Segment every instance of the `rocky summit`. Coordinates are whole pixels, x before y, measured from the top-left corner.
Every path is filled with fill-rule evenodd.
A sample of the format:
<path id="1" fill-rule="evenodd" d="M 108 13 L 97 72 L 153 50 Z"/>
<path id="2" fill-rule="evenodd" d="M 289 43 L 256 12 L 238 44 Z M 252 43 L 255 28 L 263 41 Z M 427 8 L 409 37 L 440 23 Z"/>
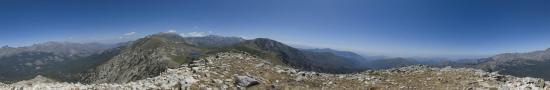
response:
<path id="1" fill-rule="evenodd" d="M 239 51 L 229 51 L 204 56 L 196 60 L 189 64 L 185 64 L 173 69 L 167 69 L 158 76 L 126 83 L 111 83 L 89 84 L 58 82 L 40 76 L 35 79 L 33 79 L 11 84 L 0 84 L 0 90 L 160 90 L 236 90 L 240 89 L 259 90 L 550 90 L 550 82 L 535 78 L 522 78 L 506 75 L 501 75 L 495 72 L 485 72 L 481 70 L 465 68 L 453 68 L 449 67 L 441 68 L 436 68 L 418 65 L 384 70 L 368 71 L 350 74 L 334 74 L 320 73 L 295 69 L 290 67 L 273 64 L 270 61 L 248 53 Z"/>
<path id="2" fill-rule="evenodd" d="M 184 42 L 182 37 L 176 34 L 172 33 L 158 33 L 135 41 L 131 43 L 122 50 L 121 53 L 100 64 L 92 69 L 88 71 L 83 74 L 84 78 L 82 78 L 84 83 L 124 83 L 139 80 L 156 76 L 163 72 L 168 68 L 176 68 L 182 64 L 187 62 L 193 53 L 199 52 L 199 49 L 190 46 L 185 43 Z"/>

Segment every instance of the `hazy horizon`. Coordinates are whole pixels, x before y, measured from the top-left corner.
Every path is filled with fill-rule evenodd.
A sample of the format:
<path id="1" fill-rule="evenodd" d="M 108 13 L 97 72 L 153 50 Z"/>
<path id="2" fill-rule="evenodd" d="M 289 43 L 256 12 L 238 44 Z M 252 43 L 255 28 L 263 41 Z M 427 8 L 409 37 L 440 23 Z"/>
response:
<path id="1" fill-rule="evenodd" d="M 293 47 L 303 49 L 330 49 L 342 51 L 350 51 L 366 57 L 375 57 L 398 58 L 435 58 L 452 60 L 469 59 L 474 59 L 485 58 L 499 54 L 506 53 L 523 53 L 537 51 L 544 50 L 546 49 L 541 49 L 537 50 L 520 52 L 521 51 L 513 52 L 504 52 L 491 55 L 466 56 L 426 56 L 404 55 L 393 55 L 375 54 L 359 51 L 336 48 L 317 46 L 311 46 L 309 45 L 292 43 L 281 41 L 281 42 Z M 132 41 L 140 38 L 144 38 L 145 36 L 154 34 L 156 33 L 140 34 L 136 32 L 130 32 L 128 33 L 124 33 L 117 37 L 113 37 L 109 39 L 99 40 L 95 40 L 88 41 L 81 39 L 76 38 L 72 38 L 64 40 L 52 41 L 44 41 L 36 42 L 31 44 L 17 45 L 3 45 L 1 46 L 18 47 L 24 47 L 31 46 L 36 44 L 40 44 L 50 42 L 57 42 L 80 43 L 94 43 L 111 44 L 124 43 L 122 42 Z M 238 37 L 249 40 L 257 38 L 268 38 L 266 37 L 253 37 L 235 36 L 231 36 L 223 35 L 211 34 L 214 32 L 177 32 L 177 30 L 167 30 L 169 31 L 161 32 L 155 32 L 158 33 L 173 33 L 178 34 L 183 37 L 202 37 L 212 35 L 228 37 Z"/>
<path id="2" fill-rule="evenodd" d="M 262 37 L 274 39 L 288 44 L 351 51 L 363 54 L 376 56 L 380 55 L 402 57 L 484 57 L 502 53 L 527 52 L 550 48 L 550 23 L 550 5 L 546 5 L 548 1 L 535 0 L 513 1 L 467 1 L 441 0 L 435 1 L 427 0 L 394 2 L 390 1 L 360 0 L 341 0 L 337 1 L 321 0 L 304 0 L 300 1 L 290 0 L 262 1 L 249 0 L 225 1 L 181 0 L 154 1 L 138 0 L 116 0 L 83 1 L 65 0 L 43 1 L 37 0 L 32 2 L 11 0 L 7 1 L 0 1 L 0 11 L 4 13 L 0 15 L 0 45 L 19 46 L 24 46 L 47 41 L 85 41 L 114 42 L 127 40 L 159 32 L 167 32 L 171 30 L 191 36 L 197 36 L 209 34 L 250 38 Z"/>

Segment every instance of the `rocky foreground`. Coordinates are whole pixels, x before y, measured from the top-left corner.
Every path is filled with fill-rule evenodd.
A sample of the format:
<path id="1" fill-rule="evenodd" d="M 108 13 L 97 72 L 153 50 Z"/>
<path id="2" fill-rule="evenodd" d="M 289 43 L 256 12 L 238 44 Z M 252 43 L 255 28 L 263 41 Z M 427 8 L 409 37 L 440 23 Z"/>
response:
<path id="1" fill-rule="evenodd" d="M 423 66 L 412 66 L 400 68 L 378 71 L 369 71 L 353 74 L 329 74 L 303 71 L 280 65 L 275 65 L 265 60 L 261 59 L 249 54 L 241 52 L 227 52 L 209 56 L 196 61 L 192 64 L 183 65 L 179 68 L 174 69 L 170 69 L 156 77 L 122 84 L 87 84 L 56 82 L 40 76 L 34 79 L 11 84 L 0 84 L 0 90 L 85 90 L 89 89 L 96 90 L 148 90 L 152 89 L 173 90 L 230 90 L 241 89 L 264 90 L 412 90 L 514 90 L 550 90 L 550 82 L 535 78 L 520 78 L 511 76 L 485 72 L 480 70 L 464 68 L 434 68 Z"/>

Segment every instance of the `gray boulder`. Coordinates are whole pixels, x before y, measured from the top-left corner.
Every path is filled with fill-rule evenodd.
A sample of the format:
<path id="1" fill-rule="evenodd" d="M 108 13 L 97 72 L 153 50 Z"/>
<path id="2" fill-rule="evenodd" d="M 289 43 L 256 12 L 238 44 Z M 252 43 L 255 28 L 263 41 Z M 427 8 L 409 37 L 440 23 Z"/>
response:
<path id="1" fill-rule="evenodd" d="M 247 76 L 236 76 L 235 84 L 242 87 L 248 87 L 253 86 L 259 84 L 260 84 L 259 81 L 251 77 Z"/>

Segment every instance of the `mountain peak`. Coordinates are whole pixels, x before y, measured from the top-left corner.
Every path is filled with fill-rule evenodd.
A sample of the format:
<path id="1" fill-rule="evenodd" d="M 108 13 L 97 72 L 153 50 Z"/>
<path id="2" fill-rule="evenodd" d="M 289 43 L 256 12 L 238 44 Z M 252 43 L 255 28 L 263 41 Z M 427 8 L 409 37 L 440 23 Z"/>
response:
<path id="1" fill-rule="evenodd" d="M 262 41 L 273 41 L 277 42 L 277 41 L 267 38 L 257 38 L 253 40 Z"/>
<path id="2" fill-rule="evenodd" d="M 172 33 L 160 32 L 162 33 L 158 33 L 147 36 L 144 38 L 139 39 L 135 42 L 142 42 L 140 43 L 150 42 L 152 44 L 159 44 L 176 43 L 185 43 L 185 41 L 183 37 L 176 33 Z"/>
<path id="3" fill-rule="evenodd" d="M 11 48 L 7 45 L 3 46 L 1 47 L 3 48 Z"/>
<path id="4" fill-rule="evenodd" d="M 207 35 L 209 36 L 197 37 L 184 37 L 186 43 L 197 46 L 206 47 L 220 47 L 233 45 L 241 42 L 245 41 L 245 39 L 238 37 L 230 37 L 215 35 Z"/>
<path id="5" fill-rule="evenodd" d="M 248 43 L 252 43 L 256 45 L 263 50 L 285 50 L 298 51 L 300 50 L 291 47 L 282 43 L 271 39 L 265 38 L 257 38 L 253 40 L 248 41 L 250 42 Z"/>
<path id="6" fill-rule="evenodd" d="M 232 38 L 236 39 L 245 40 L 245 39 L 241 37 L 232 36 L 228 36 L 214 35 L 208 35 L 203 37 L 214 38 Z"/>
<path id="7" fill-rule="evenodd" d="M 153 34 L 146 37 L 181 37 L 179 34 L 175 33 L 160 32 L 160 33 Z"/>
<path id="8" fill-rule="evenodd" d="M 189 45 L 184 38 L 179 35 L 175 33 L 157 33 L 137 40 L 127 45 L 130 48 L 124 48 L 120 53 L 94 68 L 88 71 L 86 75 L 82 79 L 83 82 L 88 83 L 123 83 L 152 77 L 158 75 L 169 68 L 175 68 L 180 66 L 180 64 L 186 63 L 190 62 L 192 58 L 196 55 L 201 53 L 200 49 L 196 47 Z M 140 71 L 142 72 L 135 72 Z"/>
<path id="9" fill-rule="evenodd" d="M 257 38 L 251 41 L 255 42 L 257 44 L 261 44 L 276 45 L 285 45 L 282 43 L 268 38 Z"/>

